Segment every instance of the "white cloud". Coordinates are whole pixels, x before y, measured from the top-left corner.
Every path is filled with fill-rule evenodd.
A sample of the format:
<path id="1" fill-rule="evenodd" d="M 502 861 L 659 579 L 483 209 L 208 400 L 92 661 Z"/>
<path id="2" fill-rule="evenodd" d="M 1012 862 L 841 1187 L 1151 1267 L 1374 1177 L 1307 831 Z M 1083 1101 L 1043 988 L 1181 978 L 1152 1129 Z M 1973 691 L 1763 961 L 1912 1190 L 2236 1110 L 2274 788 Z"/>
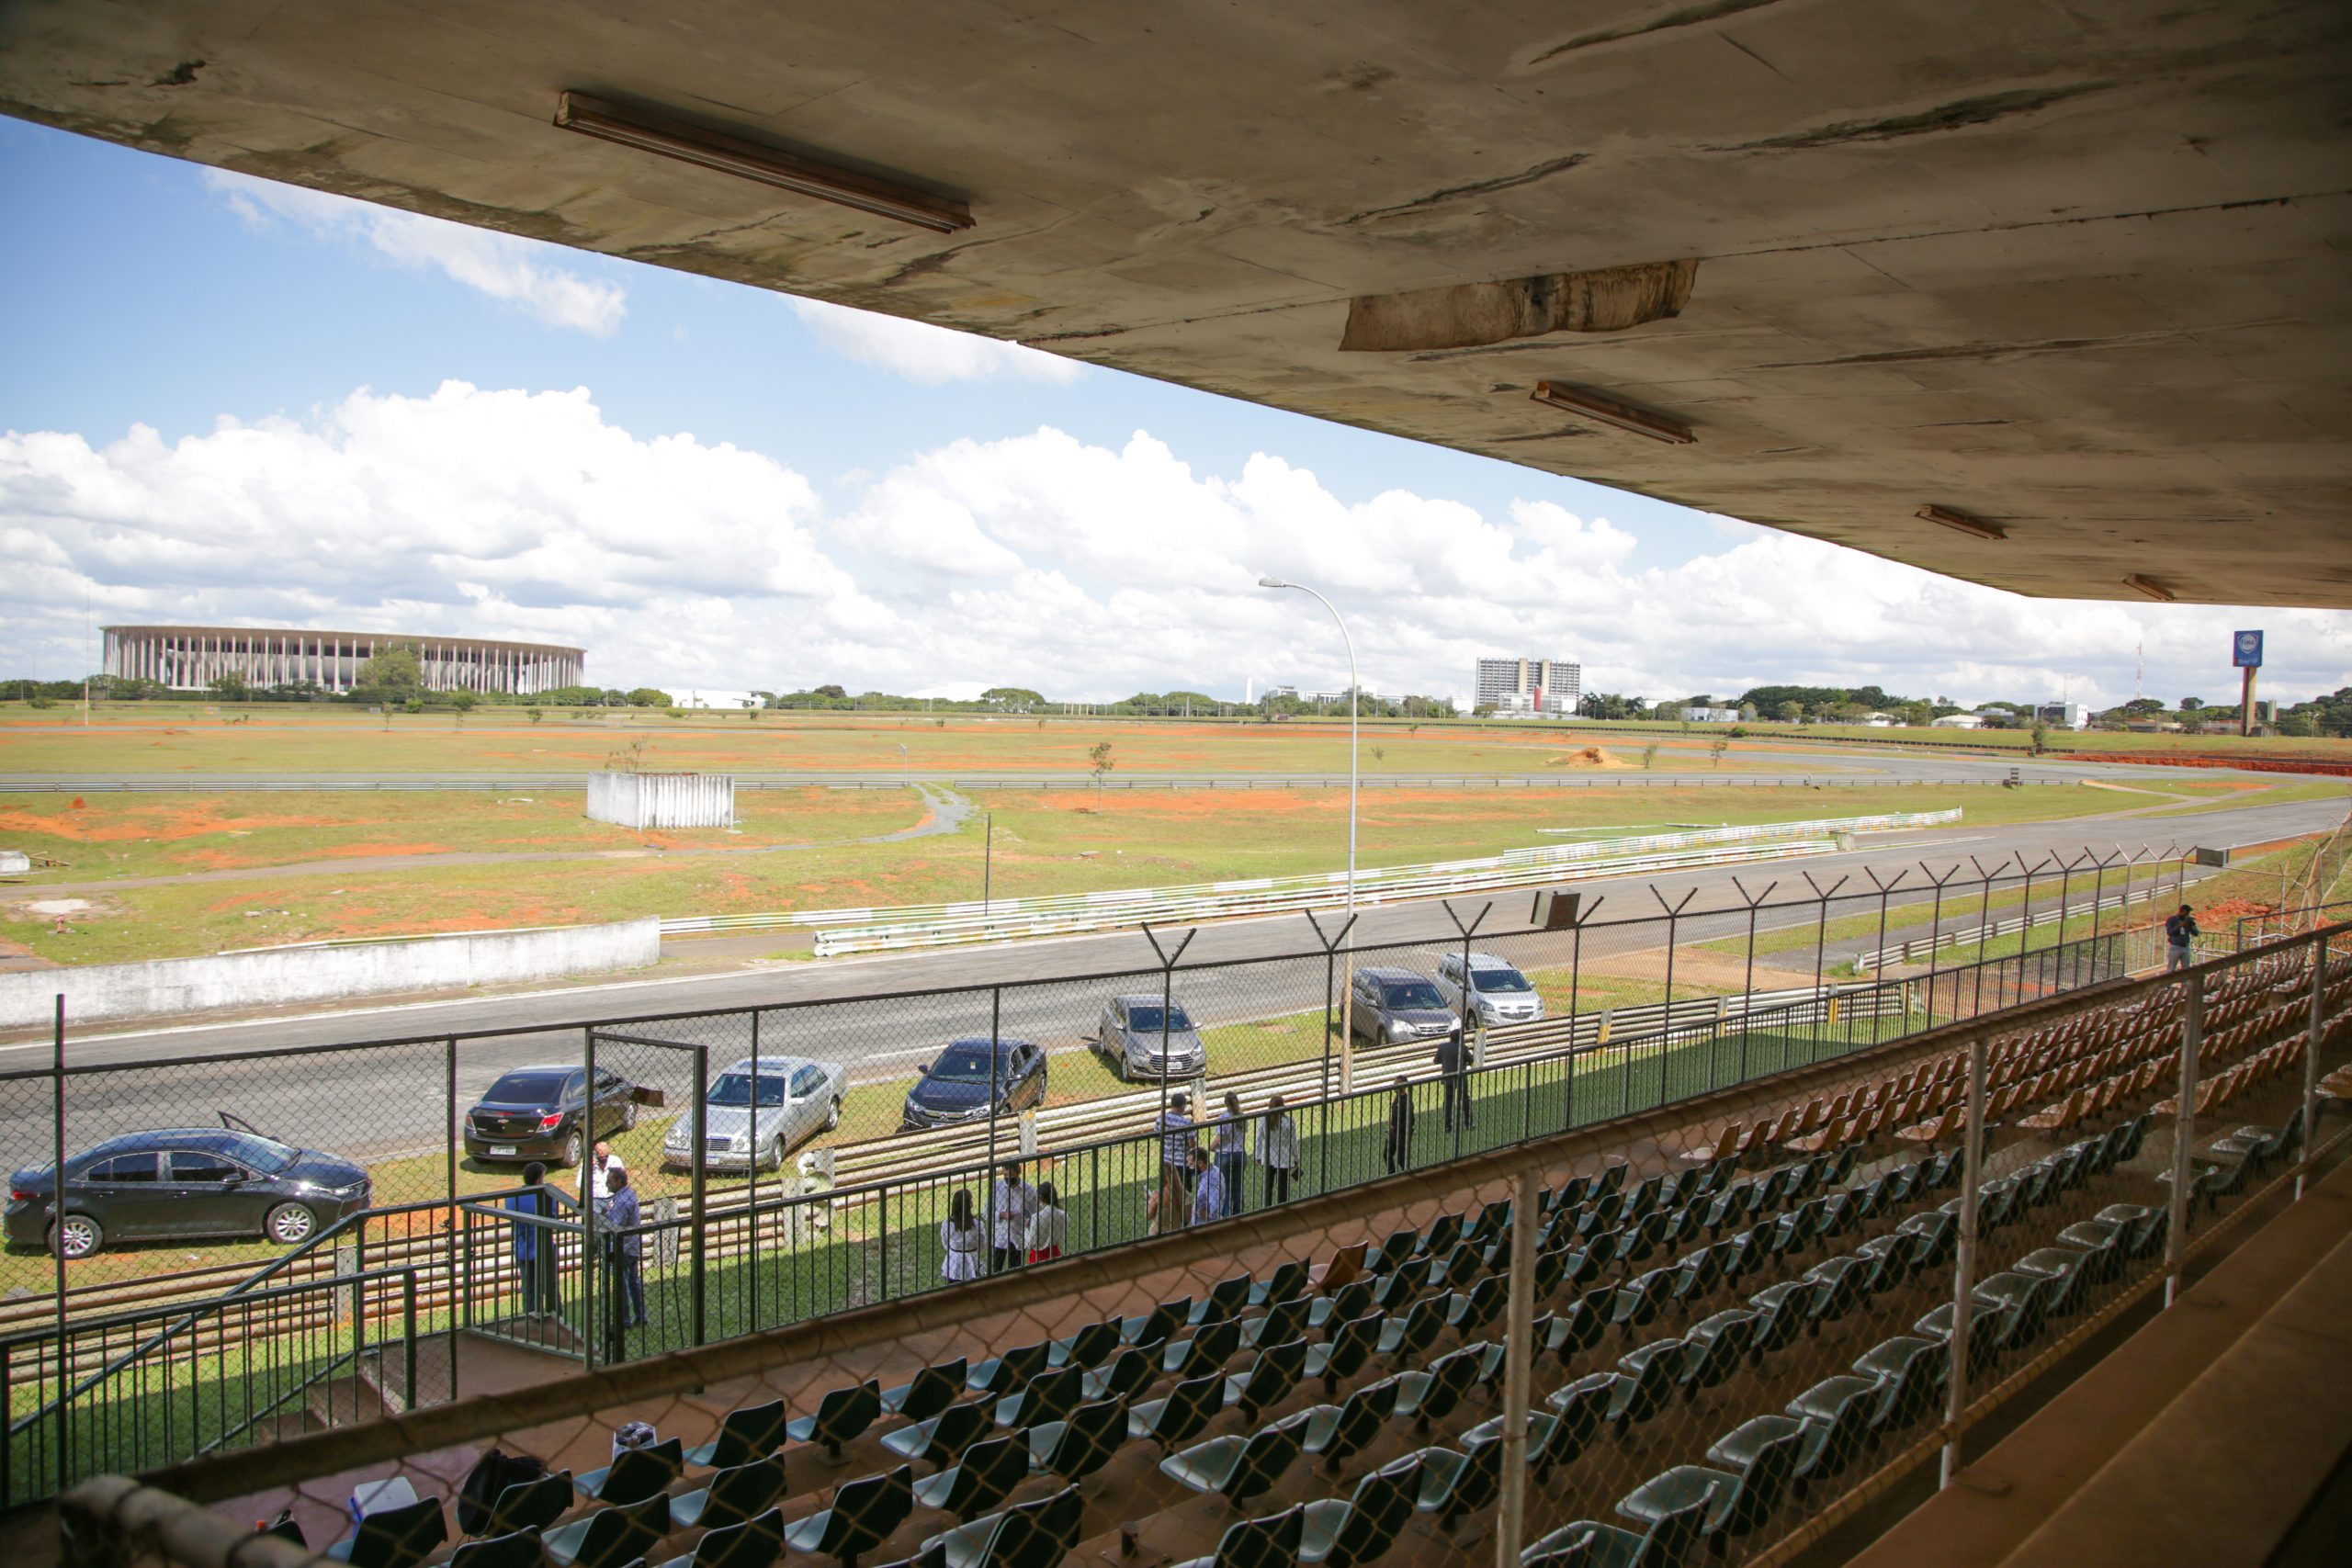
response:
<path id="1" fill-rule="evenodd" d="M 403 266 L 435 268 L 457 282 L 514 306 L 548 325 L 605 336 L 616 331 L 626 312 L 625 291 L 617 284 L 584 276 L 554 259 L 563 254 L 558 246 L 326 193 L 209 167 L 202 177 L 239 214 L 258 226 L 283 218 L 320 236 L 359 240 Z"/>
<path id="2" fill-rule="evenodd" d="M 804 298 L 791 300 L 794 310 L 827 348 L 860 363 L 873 365 L 923 385 L 1009 378 L 1065 384 L 1077 380 L 1087 369 L 1082 362 L 978 334 Z"/>
<path id="3" fill-rule="evenodd" d="M 1861 684 L 1958 699 L 2130 696 L 2135 644 L 2145 638 L 2151 694 L 2226 698 L 2228 632 L 2259 625 L 2271 634 L 2265 692 L 2291 699 L 2352 683 L 2352 615 L 2026 600 L 1750 525 L 1725 526 L 1710 552 L 1669 567 L 1634 569 L 1634 535 L 1537 497 L 1489 515 L 1459 502 L 1395 490 L 1351 503 L 1296 464 L 1259 453 L 1232 475 L 1198 472 L 1147 432 L 1106 447 L 1047 428 L 1003 441 L 951 441 L 876 474 L 842 475 L 831 509 L 801 474 L 767 456 L 678 434 L 642 436 L 610 423 L 585 389 L 531 393 L 449 383 L 422 399 L 357 392 L 308 420 L 233 421 L 171 445 L 142 426 L 101 446 L 55 431 L 0 435 L 0 673 L 81 674 L 85 594 L 104 621 L 241 621 L 510 636 L 586 645 L 596 682 L 723 690 L 842 684 L 922 694 L 1009 682 L 1080 700 L 1178 688 L 1238 694 L 1245 680 L 1336 688 L 1347 671 L 1330 621 L 1303 596 L 1258 589 L 1268 571 L 1314 583 L 1347 615 L 1364 680 L 1381 692 L 1460 693 L 1482 653 L 1580 659 L 1590 688 L 1662 696 L 1734 694 L 1756 682 Z"/>

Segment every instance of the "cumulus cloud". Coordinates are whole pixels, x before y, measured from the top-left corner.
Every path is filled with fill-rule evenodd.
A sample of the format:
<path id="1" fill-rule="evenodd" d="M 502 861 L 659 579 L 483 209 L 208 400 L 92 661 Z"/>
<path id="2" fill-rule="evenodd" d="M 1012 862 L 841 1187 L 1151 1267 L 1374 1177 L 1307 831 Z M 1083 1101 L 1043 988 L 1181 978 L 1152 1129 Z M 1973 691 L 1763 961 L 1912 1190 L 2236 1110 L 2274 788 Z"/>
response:
<path id="1" fill-rule="evenodd" d="M 1018 379 L 1062 384 L 1076 381 L 1087 368 L 1081 362 L 989 337 L 808 299 L 794 299 L 793 309 L 824 345 L 848 358 L 876 367 L 923 385 L 997 379 Z"/>
<path id="2" fill-rule="evenodd" d="M 781 690 L 824 682 L 922 694 L 1009 682 L 1082 700 L 1180 688 L 1238 695 L 1246 680 L 1336 689 L 1348 668 L 1329 619 L 1303 596 L 1257 588 L 1266 572 L 1314 583 L 1346 613 L 1365 682 L 1381 692 L 1463 693 L 1481 654 L 1579 659 L 1589 688 L 1673 697 L 1770 682 L 1857 685 L 1967 701 L 2070 694 L 2104 705 L 2130 696 L 2135 646 L 2144 637 L 2152 695 L 2226 697 L 2228 632 L 2260 625 L 2272 634 L 2265 691 L 2290 698 L 2352 683 L 2352 615 L 2026 600 L 1770 530 L 1726 523 L 1712 549 L 1672 566 L 1636 567 L 1634 532 L 1538 496 L 1489 512 L 1397 489 L 1351 502 L 1300 465 L 1259 453 L 1232 473 L 1201 472 L 1149 433 L 1099 446 L 1050 428 L 1000 441 L 950 441 L 877 473 L 842 476 L 830 507 L 803 475 L 764 453 L 614 425 L 586 391 L 501 391 L 450 381 L 425 398 L 357 392 L 307 420 L 233 421 L 171 444 L 143 426 L 100 444 L 58 431 L 0 435 L 0 673 L 81 674 L 85 595 L 100 621 L 249 622 L 525 637 L 582 644 L 600 684 Z"/>
<path id="3" fill-rule="evenodd" d="M 241 217 L 260 227 L 281 220 L 324 237 L 354 240 L 404 266 L 436 269 L 455 281 L 510 305 L 550 326 L 604 336 L 616 331 L 626 312 L 625 290 L 616 283 L 588 276 L 559 261 L 566 253 L 554 245 L 224 170 L 207 168 L 202 177 Z"/>

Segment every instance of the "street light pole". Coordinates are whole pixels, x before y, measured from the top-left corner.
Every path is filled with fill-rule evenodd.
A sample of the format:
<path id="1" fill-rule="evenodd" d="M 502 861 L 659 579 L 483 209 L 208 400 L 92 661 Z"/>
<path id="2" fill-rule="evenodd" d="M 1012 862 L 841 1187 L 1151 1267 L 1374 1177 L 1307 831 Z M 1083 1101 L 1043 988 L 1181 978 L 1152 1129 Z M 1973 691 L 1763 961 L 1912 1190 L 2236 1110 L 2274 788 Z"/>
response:
<path id="1" fill-rule="evenodd" d="M 898 746 L 902 754 L 902 787 L 910 786 L 910 765 L 908 756 L 908 749 L 905 743 L 899 742 Z"/>
<path id="2" fill-rule="evenodd" d="M 1323 605 L 1340 631 L 1349 663 L 1350 682 L 1350 768 L 1346 891 L 1346 908 L 1349 916 L 1345 987 L 1342 993 L 1341 1094 L 1351 1089 L 1352 1027 L 1352 934 L 1356 903 L 1359 769 L 1358 755 L 1359 682 L 1351 637 L 1337 609 L 1324 594 L 1306 585 L 1267 575 L 1260 580 L 1260 586 L 1276 590 L 1295 590 L 1308 594 Z"/>

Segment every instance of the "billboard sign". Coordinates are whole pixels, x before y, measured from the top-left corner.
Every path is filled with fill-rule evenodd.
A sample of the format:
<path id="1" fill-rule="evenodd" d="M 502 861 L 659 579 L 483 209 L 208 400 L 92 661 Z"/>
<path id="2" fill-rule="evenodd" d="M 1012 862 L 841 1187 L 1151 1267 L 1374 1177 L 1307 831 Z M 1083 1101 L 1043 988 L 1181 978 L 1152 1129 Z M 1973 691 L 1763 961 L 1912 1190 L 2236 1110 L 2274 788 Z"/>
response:
<path id="1" fill-rule="evenodd" d="M 2259 668 L 2263 662 L 2264 633 L 2258 629 L 2235 632 L 2233 638 L 2233 663 L 2235 667 L 2249 669 Z"/>

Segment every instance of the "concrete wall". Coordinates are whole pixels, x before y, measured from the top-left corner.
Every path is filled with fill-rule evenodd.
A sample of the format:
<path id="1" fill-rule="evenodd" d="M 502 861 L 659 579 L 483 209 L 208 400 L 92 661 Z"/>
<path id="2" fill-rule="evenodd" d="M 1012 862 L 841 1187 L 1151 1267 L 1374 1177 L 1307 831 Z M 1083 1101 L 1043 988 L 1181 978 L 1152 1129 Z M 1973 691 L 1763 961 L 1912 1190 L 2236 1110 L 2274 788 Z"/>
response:
<path id="1" fill-rule="evenodd" d="M 56 994 L 65 994 L 69 1023 L 268 1006 L 615 971 L 649 965 L 658 959 L 660 921 L 651 918 L 618 923 L 347 945 L 303 947 L 192 958 L 0 974 L 0 1028 L 42 1023 L 51 1019 Z"/>
<path id="2" fill-rule="evenodd" d="M 25 873 L 30 870 L 29 855 L 24 852 L 0 850 L 0 874 L 9 874 Z"/>
<path id="3" fill-rule="evenodd" d="M 644 773 L 608 772 L 588 775 L 586 814 L 590 818 L 636 829 L 722 827 L 734 825 L 734 780 L 729 776 L 689 773 Z"/>

